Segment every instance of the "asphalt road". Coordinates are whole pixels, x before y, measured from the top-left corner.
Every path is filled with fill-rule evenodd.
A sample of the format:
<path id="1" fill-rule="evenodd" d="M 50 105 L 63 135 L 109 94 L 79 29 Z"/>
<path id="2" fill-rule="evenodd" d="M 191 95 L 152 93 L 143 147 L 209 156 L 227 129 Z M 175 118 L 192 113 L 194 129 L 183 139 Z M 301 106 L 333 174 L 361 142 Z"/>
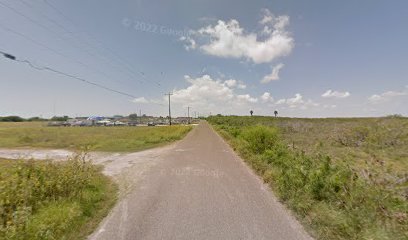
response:
<path id="1" fill-rule="evenodd" d="M 155 163 L 141 174 L 129 167 L 127 179 L 138 178 L 137 183 L 130 185 L 110 214 L 88 239 L 141 239 L 145 240 L 156 239 L 223 239 L 312 239 L 302 227 L 276 199 L 267 186 L 254 174 L 222 139 L 212 129 L 207 123 L 203 122 L 189 133 L 186 138 L 164 151 L 160 151 L 155 157 Z"/>

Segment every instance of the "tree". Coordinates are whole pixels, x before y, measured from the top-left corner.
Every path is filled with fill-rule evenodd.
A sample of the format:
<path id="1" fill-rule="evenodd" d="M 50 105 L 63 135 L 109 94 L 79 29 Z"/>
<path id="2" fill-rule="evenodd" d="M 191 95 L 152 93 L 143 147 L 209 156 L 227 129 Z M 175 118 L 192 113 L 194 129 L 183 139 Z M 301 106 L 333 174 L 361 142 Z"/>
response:
<path id="1" fill-rule="evenodd" d="M 137 114 L 131 114 L 128 116 L 130 120 L 137 120 L 138 116 Z"/>
<path id="2" fill-rule="evenodd" d="M 250 115 L 253 116 L 253 110 L 250 110 Z"/>
<path id="3" fill-rule="evenodd" d="M 276 109 L 274 112 L 275 117 L 279 116 L 278 115 L 278 111 Z"/>
<path id="4" fill-rule="evenodd" d="M 18 116 L 8 116 L 4 117 L 0 117 L 0 121 L 3 122 L 22 122 L 26 119 L 24 119 Z"/>
<path id="5" fill-rule="evenodd" d="M 31 122 L 34 121 L 47 121 L 47 119 L 44 119 L 40 117 L 32 117 L 28 119 L 26 120 Z"/>
<path id="6" fill-rule="evenodd" d="M 67 121 L 69 118 L 69 116 L 61 116 L 63 117 L 59 116 L 55 116 L 51 118 L 51 121 Z"/>

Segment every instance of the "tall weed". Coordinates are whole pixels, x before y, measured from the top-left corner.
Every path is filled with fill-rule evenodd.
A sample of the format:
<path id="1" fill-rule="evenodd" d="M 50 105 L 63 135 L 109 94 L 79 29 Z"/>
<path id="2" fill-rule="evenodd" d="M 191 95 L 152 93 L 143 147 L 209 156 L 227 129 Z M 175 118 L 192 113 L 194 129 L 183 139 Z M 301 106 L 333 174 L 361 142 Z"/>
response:
<path id="1" fill-rule="evenodd" d="M 61 162 L 45 161 L 1 160 L 6 162 L 4 169 L 0 171 L 0 239 L 58 239 L 73 227 L 83 218 L 86 207 L 84 207 L 83 200 L 91 201 L 94 204 L 101 199 L 96 196 L 94 188 L 99 184 L 101 175 L 100 170 L 89 162 L 86 153 L 80 153 L 67 161 Z M 89 198 L 90 193 L 93 197 Z"/>
<path id="2" fill-rule="evenodd" d="M 299 216 L 319 239 L 408 239 L 408 205 L 407 198 L 400 194 L 398 189 L 404 185 L 407 181 L 396 181 L 381 171 L 387 171 L 380 167 L 375 167 L 368 161 L 365 167 L 349 165 L 347 161 L 335 161 L 323 152 L 310 154 L 286 144 L 278 130 L 287 131 L 287 129 L 276 128 L 275 119 L 271 119 L 269 124 L 263 124 L 265 119 L 258 120 L 241 117 L 215 117 L 208 119 L 221 133 L 240 154 L 265 181 L 270 184 L 279 197 Z M 388 129 L 385 134 L 381 127 L 375 131 L 367 127 L 362 126 L 351 129 L 347 134 L 347 143 L 357 147 L 366 144 L 383 145 L 384 141 L 378 135 L 391 134 Z M 291 127 L 289 131 L 294 131 L 300 127 Z M 303 129 L 295 131 L 306 131 Z"/>

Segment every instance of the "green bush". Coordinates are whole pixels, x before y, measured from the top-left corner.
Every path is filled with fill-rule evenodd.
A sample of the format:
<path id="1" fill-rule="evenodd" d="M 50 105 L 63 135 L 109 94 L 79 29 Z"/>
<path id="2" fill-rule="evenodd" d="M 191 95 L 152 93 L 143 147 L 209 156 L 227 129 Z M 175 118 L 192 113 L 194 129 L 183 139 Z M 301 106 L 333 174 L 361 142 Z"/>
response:
<path id="1" fill-rule="evenodd" d="M 382 168 L 372 168 L 368 164 L 364 167 L 352 167 L 347 162 L 341 161 L 334 162 L 332 158 L 323 153 L 311 154 L 306 154 L 303 150 L 288 146 L 272 123 L 264 124 L 266 120 L 262 118 L 257 119 L 241 117 L 218 117 L 209 118 L 210 121 L 251 166 L 265 181 L 270 184 L 277 194 L 309 227 L 313 228 L 313 233 L 320 239 L 408 239 L 408 200 L 400 194 L 397 186 L 403 187 L 404 182 L 400 183 L 390 180 L 389 175 L 382 173 Z M 387 147 L 383 139 L 389 139 L 397 132 L 388 130 L 379 124 L 374 127 L 362 126 L 356 126 L 343 134 L 346 145 L 367 147 L 372 145 Z M 294 125 L 293 130 L 302 128 Z M 271 122 L 276 120 L 271 118 Z"/>
<path id="2" fill-rule="evenodd" d="M 73 228 L 78 228 L 87 218 L 92 217 L 104 207 L 98 204 L 112 202 L 115 197 L 114 188 L 108 188 L 110 182 L 101 174 L 100 169 L 91 164 L 86 158 L 86 154 L 79 154 L 66 162 L 8 160 L 1 160 L 3 170 L 0 171 L 0 239 L 59 239 L 70 234 Z M 104 191 L 114 195 L 106 196 Z"/>
<path id="3" fill-rule="evenodd" d="M 0 117 L 0 122 L 22 122 L 26 120 L 18 116 L 7 116 L 5 117 Z"/>
<path id="4" fill-rule="evenodd" d="M 278 137 L 277 131 L 275 128 L 271 128 L 263 126 L 252 126 L 254 127 L 249 127 L 245 128 L 241 134 L 242 138 L 248 143 L 248 147 L 251 152 L 255 154 L 261 154 L 265 152 L 265 150 L 273 148 L 277 143 L 277 135 Z"/>

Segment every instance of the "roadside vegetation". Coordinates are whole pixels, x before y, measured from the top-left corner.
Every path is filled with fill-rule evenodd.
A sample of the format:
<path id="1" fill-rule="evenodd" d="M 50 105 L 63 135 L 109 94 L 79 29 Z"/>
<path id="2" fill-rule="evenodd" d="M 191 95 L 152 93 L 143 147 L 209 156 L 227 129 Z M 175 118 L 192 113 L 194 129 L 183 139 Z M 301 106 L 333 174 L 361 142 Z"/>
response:
<path id="1" fill-rule="evenodd" d="M 47 127 L 45 122 L 4 122 L 0 124 L 0 148 L 14 148 L 23 147 L 46 148 L 60 148 L 76 150 L 86 147 L 93 151 L 124 152 L 138 151 L 159 146 L 181 139 L 190 131 L 192 127 L 179 125 L 173 126 L 151 127 L 57 127 Z"/>
<path id="2" fill-rule="evenodd" d="M 278 196 L 298 217 L 317 239 L 408 239 L 408 119 L 400 117 L 348 119 L 300 119 L 261 117 L 232 117 L 215 116 L 207 119 L 215 128 L 245 160 L 272 188 Z"/>
<path id="3" fill-rule="evenodd" d="M 21 240 L 30 239 L 83 239 L 94 230 L 116 201 L 117 186 L 107 177 L 102 174 L 100 167 L 91 164 L 87 159 L 85 154 L 80 154 L 67 161 L 61 162 L 25 160 L 10 160 L 0 159 L 0 239 Z"/>

